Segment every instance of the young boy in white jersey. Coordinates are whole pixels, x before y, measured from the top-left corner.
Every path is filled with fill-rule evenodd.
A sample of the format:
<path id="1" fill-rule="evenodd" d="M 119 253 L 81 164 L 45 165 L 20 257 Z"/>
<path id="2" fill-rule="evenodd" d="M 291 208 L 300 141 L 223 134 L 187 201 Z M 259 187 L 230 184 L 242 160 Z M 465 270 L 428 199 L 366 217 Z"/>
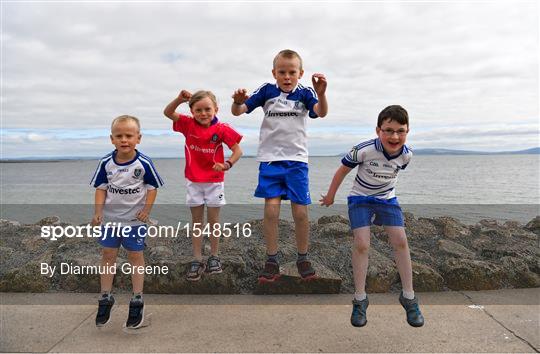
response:
<path id="1" fill-rule="evenodd" d="M 182 133 L 185 137 L 185 148 L 186 203 L 190 208 L 192 216 L 192 227 L 202 228 L 204 217 L 204 208 L 207 207 L 207 221 L 211 228 L 212 236 L 215 225 L 219 223 L 219 217 L 220 207 L 226 204 L 224 193 L 224 172 L 230 169 L 243 154 L 239 144 L 243 137 L 227 124 L 220 122 L 216 115 L 218 111 L 217 99 L 211 91 L 198 91 L 193 94 L 183 89 L 177 98 L 168 104 L 164 111 L 164 115 L 173 121 L 173 130 Z M 218 256 L 219 248 L 219 237 L 210 237 L 211 254 L 206 263 L 203 263 L 202 254 L 202 237 L 193 236 L 195 232 L 191 236 L 194 259 L 191 263 L 186 278 L 190 281 L 199 281 L 204 271 L 208 274 L 222 273 L 222 266 Z M 176 108 L 184 102 L 188 102 L 193 117 L 175 112 Z M 232 151 L 231 157 L 225 162 L 223 144 L 224 142 Z"/>
<path id="2" fill-rule="evenodd" d="M 135 269 L 144 265 L 143 251 L 145 246 L 146 225 L 157 194 L 157 188 L 164 185 L 151 160 L 136 149 L 136 145 L 140 143 L 141 137 L 139 120 L 134 116 L 123 115 L 114 119 L 111 125 L 111 133 L 110 138 L 115 150 L 101 159 L 90 184 L 96 188 L 95 195 L 95 211 L 92 221 L 93 225 L 102 225 L 103 236 L 99 240 L 102 247 L 102 258 L 101 265 L 106 271 L 101 273 L 100 280 L 102 293 L 98 303 L 98 312 L 96 316 L 96 326 L 100 327 L 108 323 L 110 319 L 110 313 L 115 301 L 111 293 L 114 276 L 108 269 L 115 266 L 117 255 L 121 244 L 127 251 L 129 262 L 133 270 L 132 275 L 133 294 L 129 306 L 129 314 L 126 324 L 126 328 L 137 328 L 143 325 L 144 315 L 144 303 L 142 295 L 144 280 L 144 274 Z"/>
<path id="3" fill-rule="evenodd" d="M 403 215 L 395 194 L 395 187 L 399 171 L 405 169 L 412 156 L 412 152 L 405 145 L 407 134 L 409 130 L 408 112 L 397 104 L 385 108 L 379 115 L 376 130 L 378 138 L 358 144 L 342 159 L 342 164 L 335 173 L 327 194 L 322 196 L 320 204 L 327 207 L 333 204 L 336 192 L 347 174 L 358 165 L 358 170 L 352 190 L 348 198 L 349 217 L 353 236 L 352 259 L 355 288 L 351 324 L 356 327 L 361 327 L 367 324 L 366 310 L 369 304 L 365 288 L 368 265 L 368 253 L 370 245 L 370 226 L 374 217 L 373 224 L 383 225 L 392 246 L 403 289 L 398 299 L 406 311 L 407 321 L 412 327 L 419 327 L 425 324 L 413 288 L 411 259 L 404 227 Z"/>
<path id="4" fill-rule="evenodd" d="M 308 176 L 308 157 L 306 127 L 306 118 L 326 117 L 328 110 L 327 100 L 325 95 L 327 83 L 324 74 L 313 74 L 312 81 L 314 89 L 302 86 L 299 82 L 304 73 L 301 56 L 293 50 L 281 50 L 274 59 L 272 73 L 276 80 L 275 84 L 265 83 L 249 97 L 245 89 L 239 89 L 234 92 L 231 113 L 236 116 L 246 113 L 250 113 L 257 107 L 262 107 L 265 115 L 261 126 L 257 158 L 260 163 L 258 185 L 255 193 L 256 197 L 265 198 L 265 204 L 263 226 L 266 245 L 267 259 L 263 270 L 259 275 L 259 282 L 274 282 L 280 275 L 278 257 L 278 225 L 281 200 L 290 200 L 293 218 L 295 223 L 295 232 L 298 254 L 296 263 L 300 276 L 304 279 L 315 278 L 315 271 L 307 257 L 309 241 L 309 225 L 307 205 L 311 204 Z"/>

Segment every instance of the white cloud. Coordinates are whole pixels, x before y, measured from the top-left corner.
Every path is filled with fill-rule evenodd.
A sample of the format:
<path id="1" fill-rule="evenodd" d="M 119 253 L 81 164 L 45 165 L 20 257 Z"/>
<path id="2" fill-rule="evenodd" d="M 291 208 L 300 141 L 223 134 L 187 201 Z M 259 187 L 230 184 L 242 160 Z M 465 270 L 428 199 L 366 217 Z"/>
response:
<path id="1" fill-rule="evenodd" d="M 483 149 L 497 149 L 502 145 L 515 149 L 528 148 L 535 141 L 528 134 L 515 138 L 522 123 L 538 133 L 538 9 L 536 2 L 522 2 L 517 6 L 511 2 L 393 2 L 307 2 L 251 3 L 242 2 L 164 3 L 138 2 L 100 3 L 5 3 L 2 27 L 3 66 L 2 127 L 6 129 L 34 129 L 37 135 L 48 129 L 66 129 L 70 130 L 107 129 L 113 117 L 128 113 L 141 118 L 144 129 L 169 131 L 170 123 L 162 115 L 163 107 L 182 89 L 212 89 L 218 97 L 223 120 L 250 130 L 245 142 L 256 144 L 261 112 L 238 118 L 230 117 L 230 95 L 235 88 L 242 87 L 252 90 L 272 78 L 270 73 L 272 58 L 278 50 L 288 47 L 298 50 L 303 57 L 306 73 L 303 82 L 309 85 L 311 73 L 322 72 L 327 75 L 330 113 L 327 119 L 310 123 L 311 152 L 342 149 L 331 141 L 353 143 L 356 136 L 371 135 L 379 110 L 390 104 L 400 104 L 409 110 L 414 131 L 410 139 L 421 146 L 438 147 L 442 143 L 466 149 L 479 146 L 476 131 L 480 125 L 500 126 L 496 139 L 482 141 Z M 66 150 L 48 141 L 35 141 L 34 150 L 61 154 Z M 3 139 L 4 157 L 23 149 L 16 140 Z M 448 126 L 455 128 L 456 134 L 432 139 Z M 159 150 L 162 143 L 149 139 L 149 148 Z M 75 147 L 75 153 L 90 153 L 92 147 Z M 332 135 L 319 135 L 316 129 L 332 129 Z M 92 153 L 99 155 L 100 146 L 96 145 Z M 349 130 L 368 133 L 348 135 Z"/>

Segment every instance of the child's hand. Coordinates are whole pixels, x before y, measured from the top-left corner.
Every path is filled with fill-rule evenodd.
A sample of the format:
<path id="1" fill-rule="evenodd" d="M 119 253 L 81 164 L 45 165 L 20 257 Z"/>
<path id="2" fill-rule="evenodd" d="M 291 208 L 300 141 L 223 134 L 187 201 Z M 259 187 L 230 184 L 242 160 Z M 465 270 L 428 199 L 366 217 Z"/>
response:
<path id="1" fill-rule="evenodd" d="M 237 89 L 232 96 L 233 100 L 234 103 L 240 105 L 244 103 L 249 97 L 249 95 L 247 95 L 247 90 L 245 89 Z"/>
<path id="2" fill-rule="evenodd" d="M 334 198 L 327 195 L 321 195 L 322 199 L 319 200 L 321 206 L 324 206 L 328 207 L 333 204 L 334 204 Z"/>
<path id="3" fill-rule="evenodd" d="M 184 102 L 188 102 L 190 99 L 192 95 L 189 91 L 185 90 L 182 90 L 179 95 L 178 97 L 182 103 Z"/>
<path id="4" fill-rule="evenodd" d="M 94 215 L 92 219 L 91 224 L 92 226 L 96 226 L 101 225 L 103 218 L 102 214 L 94 214 Z"/>
<path id="5" fill-rule="evenodd" d="M 317 95 L 321 96 L 325 94 L 326 89 L 327 85 L 327 82 L 325 77 L 324 74 L 316 73 L 312 75 L 312 81 L 315 92 L 316 91 Z"/>
<path id="6" fill-rule="evenodd" d="M 136 215 L 137 220 L 147 223 L 149 219 L 149 212 L 144 209 L 141 209 Z"/>
<path id="7" fill-rule="evenodd" d="M 230 167 L 226 164 L 222 163 L 215 163 L 212 168 L 213 168 L 214 171 L 227 171 L 229 168 Z"/>

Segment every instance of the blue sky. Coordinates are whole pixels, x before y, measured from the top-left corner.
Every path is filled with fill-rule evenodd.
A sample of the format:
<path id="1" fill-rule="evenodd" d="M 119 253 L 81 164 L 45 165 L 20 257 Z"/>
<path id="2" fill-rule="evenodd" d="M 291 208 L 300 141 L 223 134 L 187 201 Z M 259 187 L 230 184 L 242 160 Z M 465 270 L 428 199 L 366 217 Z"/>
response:
<path id="1" fill-rule="evenodd" d="M 169 121 L 162 115 L 163 107 L 181 90 L 210 89 L 216 93 L 220 106 L 219 117 L 239 130 L 245 137 L 242 144 L 246 153 L 255 155 L 262 115 L 261 110 L 238 118 L 230 115 L 230 96 L 235 89 L 242 87 L 252 91 L 265 82 L 272 82 L 271 65 L 275 53 L 284 48 L 296 49 L 304 59 L 305 75 L 301 83 L 310 84 L 310 75 L 319 71 L 327 76 L 330 112 L 327 118 L 309 121 L 309 153 L 326 155 L 344 152 L 358 142 L 373 137 L 377 113 L 388 104 L 400 104 L 408 110 L 411 118 L 410 145 L 414 148 L 444 148 L 489 151 L 498 150 L 516 150 L 539 146 L 539 57 L 539 9 L 536 1 L 459 1 L 265 2 L 97 2 L 2 2 L 1 158 L 77 156 L 101 156 L 113 148 L 108 139 L 110 121 L 120 114 L 131 114 L 141 118 L 143 130 L 141 149 L 151 156 L 182 156 L 183 137 L 171 132 Z"/>

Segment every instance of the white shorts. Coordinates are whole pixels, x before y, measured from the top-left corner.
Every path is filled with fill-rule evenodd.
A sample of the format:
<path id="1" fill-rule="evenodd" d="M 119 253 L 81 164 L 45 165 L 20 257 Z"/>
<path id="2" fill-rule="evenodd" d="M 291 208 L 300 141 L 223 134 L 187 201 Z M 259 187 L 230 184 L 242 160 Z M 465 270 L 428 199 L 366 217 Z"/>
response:
<path id="1" fill-rule="evenodd" d="M 186 204 L 191 207 L 203 205 L 207 204 L 206 205 L 210 207 L 218 207 L 222 206 L 226 204 L 224 193 L 224 182 L 208 183 L 204 183 L 192 182 L 188 180 L 186 182 Z"/>

